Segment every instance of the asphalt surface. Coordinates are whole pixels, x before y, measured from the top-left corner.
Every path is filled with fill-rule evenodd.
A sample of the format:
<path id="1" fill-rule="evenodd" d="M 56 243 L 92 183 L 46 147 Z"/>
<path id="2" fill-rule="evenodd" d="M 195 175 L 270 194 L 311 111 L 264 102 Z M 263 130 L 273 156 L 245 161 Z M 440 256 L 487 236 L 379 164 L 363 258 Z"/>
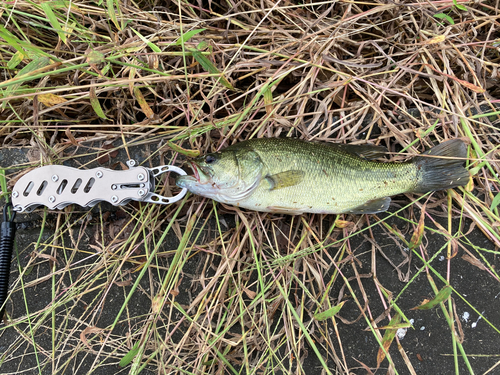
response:
<path id="1" fill-rule="evenodd" d="M 417 374 L 454 374 L 454 359 L 450 330 L 440 308 L 422 311 L 410 309 L 434 295 L 426 275 L 416 272 L 423 263 L 415 256 L 408 271 L 407 265 L 400 268 L 405 272 L 409 271 L 413 279 L 410 284 L 402 281 L 388 260 L 397 265 L 405 259 L 404 250 L 400 244 L 378 226 L 372 229 L 379 249 L 376 253 L 377 279 L 396 297 L 404 289 L 397 303 L 414 323 L 400 339 L 408 357 L 414 366 Z M 461 239 L 462 246 L 451 263 L 451 284 L 457 293 L 453 295 L 453 301 L 463 334 L 463 344 L 472 367 L 477 374 L 483 373 L 500 360 L 500 313 L 500 289 L 497 281 L 487 272 L 463 258 L 466 250 L 475 251 Z M 343 319 L 337 325 L 346 361 L 354 374 L 365 374 L 362 363 L 375 368 L 378 345 L 356 305 L 352 299 L 348 299 L 341 312 Z M 15 328 L 5 329 L 2 322 L 0 336 L 0 354 L 9 349 L 9 356 L 2 358 L 0 374 L 20 373 L 35 374 L 36 358 L 33 352 L 33 346 L 26 340 L 19 340 L 20 336 L 29 332 L 26 326 L 20 325 Z M 49 221 L 44 232 L 40 233 L 40 215 L 36 213 L 17 215 L 18 229 L 16 239 L 18 249 L 25 249 L 22 256 L 14 256 L 11 269 L 14 279 L 17 274 L 18 261 L 23 266 L 27 261 L 26 256 L 41 236 L 42 240 L 50 237 L 54 233 L 50 221 L 55 217 L 49 215 Z M 30 312 L 42 312 L 51 300 L 51 284 L 49 280 L 26 290 L 27 294 L 17 293 L 8 301 L 7 310 L 15 317 L 25 313 L 27 304 Z M 446 245 L 442 235 L 429 232 L 423 242 L 429 257 L 436 256 L 433 265 L 440 275 L 446 275 L 447 262 L 444 258 Z M 360 234 L 352 239 L 352 247 L 358 253 L 359 274 L 368 274 L 372 266 L 372 245 Z M 497 270 L 500 265 L 497 248 L 475 227 L 467 237 L 472 243 L 485 249 L 483 255 Z M 124 296 L 119 289 L 111 289 L 106 309 L 99 317 L 99 325 L 105 326 L 111 323 L 124 302 Z M 0 151 L 0 167 L 11 168 L 28 162 L 27 149 L 5 148 Z M 363 286 L 370 303 L 370 309 L 380 312 L 384 310 L 372 279 L 368 276 Z M 149 312 L 150 302 L 142 293 L 137 293 L 130 305 L 130 316 L 140 316 Z M 46 331 L 32 338 L 41 352 L 51 350 L 51 331 L 49 326 Z M 311 350 L 303 362 L 306 373 L 313 375 L 322 373 L 320 365 Z M 409 373 L 397 346 L 393 344 L 389 352 L 400 374 Z M 178 302 L 189 304 L 196 295 L 191 294 L 190 281 L 188 277 L 182 283 Z M 50 273 L 49 263 L 41 263 L 23 281 L 27 283 Z M 92 364 L 94 356 L 90 353 L 74 359 L 79 363 L 78 373 L 85 374 Z M 127 373 L 128 369 L 121 369 L 114 364 L 103 364 L 93 374 Z M 195 256 L 185 265 L 185 274 L 196 276 L 199 260 Z M 454 220 L 454 230 L 462 226 L 462 232 L 467 233 L 471 225 L 470 221 L 461 222 Z M 109 220 L 121 220 L 115 208 L 110 205 L 102 205 L 101 209 L 113 212 Z M 70 308 L 72 316 L 78 318 L 84 311 L 84 306 L 75 306 Z M 165 248 L 176 248 L 178 239 L 172 237 L 165 240 Z M 400 220 L 390 218 L 387 222 L 394 227 L 403 228 L 406 224 Z M 331 292 L 331 299 L 341 298 L 346 291 L 338 288 Z M 121 151 L 106 166 L 118 160 L 124 162 L 128 157 Z M 80 242 L 81 249 L 91 253 L 90 240 Z M 143 157 L 142 151 L 133 149 L 133 157 L 140 161 Z M 354 277 L 352 267 L 344 267 L 346 278 Z M 460 373 L 469 373 L 459 355 Z M 142 288 L 148 289 L 149 280 L 146 276 L 141 283 Z M 445 284 L 436 275 L 434 279 L 439 288 Z M 447 219 L 439 218 L 440 224 L 447 228 Z M 386 373 L 387 360 L 378 372 Z M 44 368 L 42 373 L 51 374 L 51 368 Z M 329 327 L 329 332 L 336 336 L 334 327 Z M 500 366 L 490 374 L 500 374 Z M 86 261 L 82 255 L 74 261 Z M 89 227 L 89 240 L 94 229 Z M 142 373 L 147 375 L 151 371 L 147 368 Z M 330 360 L 329 364 L 333 370 L 335 364 Z M 479 318 L 478 312 L 489 320 Z M 404 204 L 406 197 L 398 197 Z M 340 354 L 340 345 L 334 349 Z M 65 322 L 62 317 L 58 316 L 58 321 Z M 63 313 L 65 308 L 61 308 L 58 315 Z M 92 301 L 92 293 L 87 296 Z M 13 345 L 18 347 L 12 352 Z"/>

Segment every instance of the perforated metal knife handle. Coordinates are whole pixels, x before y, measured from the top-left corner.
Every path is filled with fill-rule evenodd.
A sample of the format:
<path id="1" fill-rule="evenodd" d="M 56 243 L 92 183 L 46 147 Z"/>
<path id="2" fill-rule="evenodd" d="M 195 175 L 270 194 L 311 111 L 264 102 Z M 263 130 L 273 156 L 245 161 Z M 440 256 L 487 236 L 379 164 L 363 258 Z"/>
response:
<path id="1" fill-rule="evenodd" d="M 127 164 L 132 168 L 128 170 L 117 171 L 105 168 L 99 168 L 84 170 L 64 166 L 54 165 L 46 166 L 35 169 L 20 178 L 15 185 L 12 194 L 12 203 L 16 212 L 30 211 L 39 206 L 46 206 L 51 209 L 61 209 L 71 204 L 77 204 L 83 207 L 91 207 L 103 200 L 117 206 L 126 204 L 132 200 L 163 204 L 169 204 L 181 199 L 188 191 L 184 189 L 176 197 L 162 197 L 155 193 L 155 176 L 171 171 L 181 174 L 186 174 L 182 169 L 171 166 L 164 166 L 151 169 L 140 166 L 134 167 L 135 163 L 130 160 Z"/>

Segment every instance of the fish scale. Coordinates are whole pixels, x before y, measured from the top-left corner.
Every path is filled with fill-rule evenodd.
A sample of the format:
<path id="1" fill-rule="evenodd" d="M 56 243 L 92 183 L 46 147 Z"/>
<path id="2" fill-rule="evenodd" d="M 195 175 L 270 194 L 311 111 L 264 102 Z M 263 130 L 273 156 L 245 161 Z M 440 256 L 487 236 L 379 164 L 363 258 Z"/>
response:
<path id="1" fill-rule="evenodd" d="M 367 202 L 410 191 L 418 184 L 418 170 L 410 163 L 383 163 L 367 160 L 339 149 L 333 144 L 327 145 L 291 139 L 286 142 L 276 138 L 249 140 L 245 146 L 250 146 L 259 156 L 263 164 L 263 175 L 271 175 L 296 169 L 305 172 L 302 181 L 296 185 L 273 190 L 269 190 L 269 184 L 264 178 L 253 194 L 246 200 L 239 202 L 238 206 L 255 210 L 288 213 L 302 212 L 327 213 L 349 212 L 361 206 Z M 240 152 L 239 147 L 235 145 L 234 150 Z M 384 202 L 380 202 L 380 208 L 384 208 Z"/>

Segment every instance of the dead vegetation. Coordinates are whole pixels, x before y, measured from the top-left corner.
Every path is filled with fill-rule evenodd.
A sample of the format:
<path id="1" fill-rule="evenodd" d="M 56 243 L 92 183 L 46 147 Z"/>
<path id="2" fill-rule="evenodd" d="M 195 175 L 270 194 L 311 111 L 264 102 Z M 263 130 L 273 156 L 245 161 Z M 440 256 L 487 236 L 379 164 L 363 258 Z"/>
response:
<path id="1" fill-rule="evenodd" d="M 29 148 L 28 162 L 18 165 L 2 162 L 9 169 L 4 180 L 10 188 L 24 172 L 40 165 L 68 163 L 85 168 L 101 165 L 123 168 L 116 162 L 138 157 L 146 165 L 182 163 L 186 156 L 215 150 L 251 137 L 294 136 L 309 140 L 386 145 L 392 158 L 401 160 L 447 139 L 461 137 L 469 143 L 470 185 L 424 197 L 398 197 L 387 215 L 325 217 L 318 215 L 287 217 L 237 210 L 193 196 L 172 207 L 130 204 L 117 212 L 106 206 L 93 208 L 91 215 L 76 206 L 54 213 L 41 210 L 41 230 L 52 233 L 19 247 L 11 279 L 12 301 L 7 304 L 8 317 L 0 329 L 0 373 L 46 373 L 267 374 L 276 373 L 337 374 L 386 373 L 495 373 L 498 350 L 477 345 L 478 337 L 458 310 L 464 305 L 482 323 L 481 337 L 497 343 L 500 335 L 498 308 L 499 190 L 500 98 L 500 11 L 498 1 L 363 2 L 349 1 L 151 1 L 135 2 L 115 0 L 94 2 L 61 0 L 41 2 L 11 1 L 0 4 L 0 57 L 1 61 L 0 134 L 3 149 Z M 437 320 L 444 330 L 429 331 L 446 342 L 427 340 L 425 349 L 396 335 L 393 345 L 388 325 L 418 333 L 408 326 L 410 313 L 424 319 Z M 410 311 L 426 297 L 439 303 L 438 313 Z M 472 287 L 463 286 L 458 275 L 476 280 Z M 456 264 L 466 273 L 457 275 Z M 471 355 L 485 356 L 473 362 Z"/>

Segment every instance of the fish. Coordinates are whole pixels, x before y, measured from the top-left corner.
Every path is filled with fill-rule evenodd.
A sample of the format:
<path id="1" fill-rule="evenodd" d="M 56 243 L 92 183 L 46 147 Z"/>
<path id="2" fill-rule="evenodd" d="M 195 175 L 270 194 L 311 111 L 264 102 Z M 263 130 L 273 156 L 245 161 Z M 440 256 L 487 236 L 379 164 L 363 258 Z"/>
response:
<path id="1" fill-rule="evenodd" d="M 323 143 L 313 142 L 292 138 L 256 138 L 234 144 L 218 152 L 206 154 L 189 161 L 194 175 L 179 176 L 176 180 L 177 186 L 188 189 L 191 193 L 212 199 L 219 202 L 251 210 L 294 215 L 305 213 L 332 214 L 373 214 L 388 210 L 392 196 L 404 193 L 422 193 L 453 188 L 466 185 L 469 180 L 469 173 L 463 166 L 467 156 L 467 145 L 460 139 L 448 140 L 405 162 L 383 162 L 375 160 L 385 155 L 386 151 L 383 146 Z"/>

